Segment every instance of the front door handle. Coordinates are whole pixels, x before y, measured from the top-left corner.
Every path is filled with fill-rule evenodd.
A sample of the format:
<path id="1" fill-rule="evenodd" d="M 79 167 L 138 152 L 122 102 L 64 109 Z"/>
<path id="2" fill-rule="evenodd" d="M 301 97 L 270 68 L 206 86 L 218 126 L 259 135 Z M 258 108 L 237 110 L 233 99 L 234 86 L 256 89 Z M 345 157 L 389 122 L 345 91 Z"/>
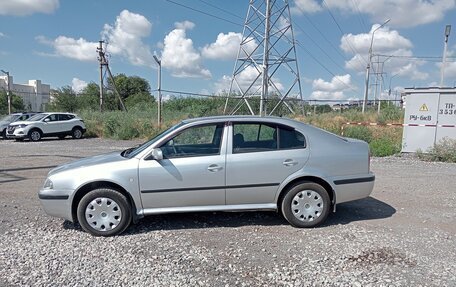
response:
<path id="1" fill-rule="evenodd" d="M 287 160 L 283 161 L 283 165 L 286 166 L 290 167 L 291 166 L 297 165 L 298 163 L 299 162 L 292 160 L 294 159 L 285 159 Z"/>
<path id="2" fill-rule="evenodd" d="M 209 168 L 207 168 L 210 172 L 214 172 L 219 171 L 223 169 L 224 168 L 216 164 L 213 164 L 207 167 Z"/>

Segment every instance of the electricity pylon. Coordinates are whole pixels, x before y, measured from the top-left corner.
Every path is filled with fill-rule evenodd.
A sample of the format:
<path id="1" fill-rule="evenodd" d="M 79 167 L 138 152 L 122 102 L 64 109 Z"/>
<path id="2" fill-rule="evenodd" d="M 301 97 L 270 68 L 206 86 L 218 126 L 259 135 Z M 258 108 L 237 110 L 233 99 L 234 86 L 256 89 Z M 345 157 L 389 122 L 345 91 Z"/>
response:
<path id="1" fill-rule="evenodd" d="M 225 104 L 224 113 L 234 114 L 239 112 L 243 105 L 247 106 L 249 112 L 254 116 L 255 112 L 250 102 L 254 98 L 260 99 L 258 115 L 272 115 L 282 104 L 286 106 L 290 112 L 294 113 L 292 107 L 285 101 L 287 97 L 295 97 L 302 102 L 302 97 L 300 79 L 294 37 L 288 0 L 250 0 L 248 11 L 244 25 L 242 38 L 232 76 L 229 94 Z M 268 114 L 268 105 L 274 95 L 276 102 Z M 236 102 L 235 106 L 230 106 L 230 111 L 228 111 L 230 101 Z"/>

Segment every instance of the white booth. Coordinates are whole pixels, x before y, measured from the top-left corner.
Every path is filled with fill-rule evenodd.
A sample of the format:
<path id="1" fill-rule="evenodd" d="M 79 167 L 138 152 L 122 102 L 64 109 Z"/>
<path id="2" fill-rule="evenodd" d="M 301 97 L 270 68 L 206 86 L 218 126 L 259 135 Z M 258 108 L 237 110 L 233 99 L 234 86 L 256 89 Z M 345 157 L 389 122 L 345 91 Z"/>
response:
<path id="1" fill-rule="evenodd" d="M 446 137 L 456 140 L 456 88 L 410 88 L 405 90 L 405 100 L 406 104 L 405 109 L 404 123 L 402 143 L 402 152 L 415 152 L 419 150 L 426 152 L 443 138 Z"/>

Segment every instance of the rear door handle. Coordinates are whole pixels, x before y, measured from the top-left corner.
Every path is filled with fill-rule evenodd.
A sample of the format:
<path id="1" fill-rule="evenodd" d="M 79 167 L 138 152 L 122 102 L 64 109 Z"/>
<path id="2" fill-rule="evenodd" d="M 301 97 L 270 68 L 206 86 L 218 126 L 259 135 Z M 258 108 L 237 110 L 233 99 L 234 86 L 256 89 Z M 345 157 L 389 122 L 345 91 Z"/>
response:
<path id="1" fill-rule="evenodd" d="M 287 160 L 283 161 L 283 165 L 286 166 L 290 167 L 291 166 L 297 165 L 298 163 L 299 162 L 292 160 L 294 159 L 285 159 Z"/>
<path id="2" fill-rule="evenodd" d="M 224 168 L 216 164 L 213 164 L 207 167 L 209 168 L 207 168 L 210 172 L 214 172 L 219 171 L 223 169 Z"/>

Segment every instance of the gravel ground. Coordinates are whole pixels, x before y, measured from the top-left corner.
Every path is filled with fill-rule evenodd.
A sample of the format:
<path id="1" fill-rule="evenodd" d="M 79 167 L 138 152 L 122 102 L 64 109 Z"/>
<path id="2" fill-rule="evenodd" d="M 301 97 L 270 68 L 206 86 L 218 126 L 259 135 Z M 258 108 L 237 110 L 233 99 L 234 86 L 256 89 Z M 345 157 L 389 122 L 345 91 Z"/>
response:
<path id="1" fill-rule="evenodd" d="M 139 142 L 96 139 L 70 140 L 49 140 L 33 143 L 28 142 L 0 141 L 0 286 L 287 286 L 456 286 L 456 164 L 422 162 L 410 157 L 373 158 L 371 167 L 376 174 L 375 190 L 370 198 L 338 205 L 337 212 L 331 215 L 322 227 L 311 229 L 297 229 L 289 226 L 282 217 L 272 212 L 214 213 L 174 214 L 147 217 L 131 227 L 121 236 L 106 238 L 93 237 L 82 231 L 78 225 L 46 216 L 39 205 L 36 192 L 42 184 L 48 171 L 54 166 L 78 158 L 133 146 Z"/>

